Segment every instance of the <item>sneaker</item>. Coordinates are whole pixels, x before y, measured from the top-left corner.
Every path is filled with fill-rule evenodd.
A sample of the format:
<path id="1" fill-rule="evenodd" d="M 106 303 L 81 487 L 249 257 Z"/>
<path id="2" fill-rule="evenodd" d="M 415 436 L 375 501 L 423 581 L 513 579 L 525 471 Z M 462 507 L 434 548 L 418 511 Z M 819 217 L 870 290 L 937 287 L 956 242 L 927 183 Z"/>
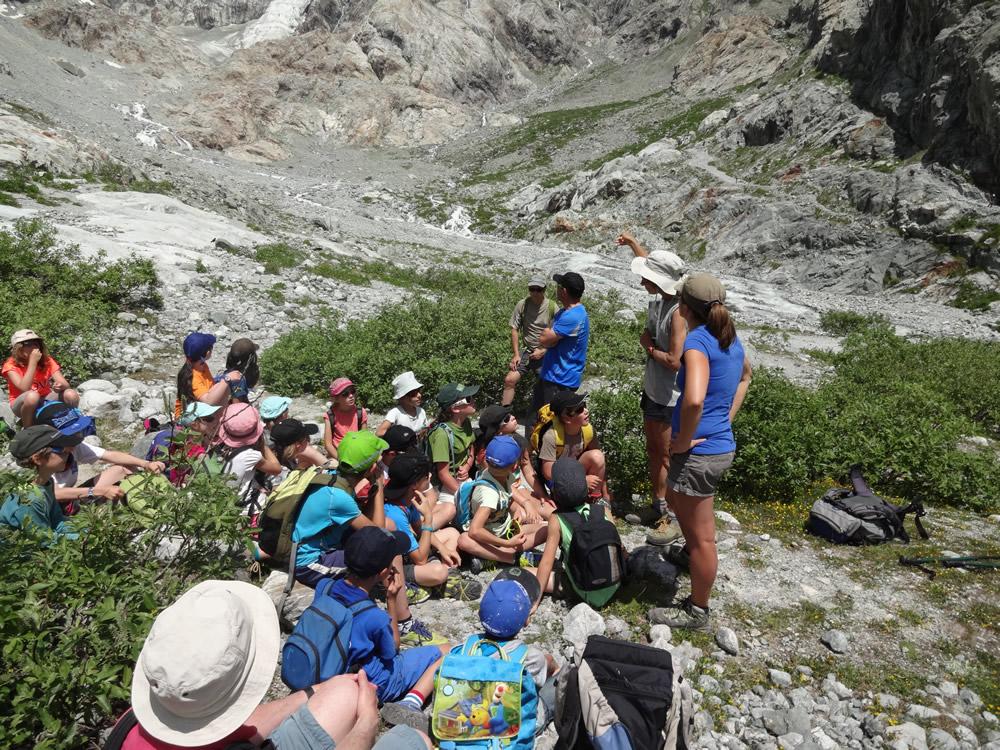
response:
<path id="1" fill-rule="evenodd" d="M 431 596 L 430 591 L 413 583 L 407 582 L 406 587 L 407 600 L 409 605 L 415 605 L 429 600 Z"/>
<path id="2" fill-rule="evenodd" d="M 675 545 L 669 547 L 663 551 L 662 556 L 666 561 L 671 563 L 681 570 L 690 571 L 690 555 L 686 546 Z"/>
<path id="3" fill-rule="evenodd" d="M 481 583 L 475 580 L 466 578 L 458 574 L 450 574 L 446 582 L 440 587 L 441 597 L 455 599 L 461 601 L 475 601 L 479 599 L 482 593 L 483 588 Z"/>
<path id="4" fill-rule="evenodd" d="M 426 624 L 412 617 L 407 621 L 400 623 L 400 638 L 401 646 L 412 647 L 417 647 L 429 645 L 439 645 L 447 643 L 447 639 L 431 631 Z"/>
<path id="5" fill-rule="evenodd" d="M 491 571 L 496 569 L 496 562 L 475 557 L 470 557 L 467 565 L 469 572 L 473 575 L 478 575 L 486 571 Z"/>
<path id="6" fill-rule="evenodd" d="M 651 609 L 648 614 L 650 622 L 656 624 L 665 624 L 672 628 L 705 631 L 709 631 L 709 609 L 695 606 L 688 597 L 679 604 L 671 607 Z"/>
<path id="7" fill-rule="evenodd" d="M 647 534 L 646 539 L 647 544 L 659 546 L 668 546 L 683 538 L 683 534 L 678 523 L 664 516 L 653 531 Z"/>
<path id="8" fill-rule="evenodd" d="M 428 734 L 429 726 L 428 716 L 423 711 L 400 701 L 386 703 L 381 707 L 380 716 L 384 722 L 392 726 L 405 725 Z"/>

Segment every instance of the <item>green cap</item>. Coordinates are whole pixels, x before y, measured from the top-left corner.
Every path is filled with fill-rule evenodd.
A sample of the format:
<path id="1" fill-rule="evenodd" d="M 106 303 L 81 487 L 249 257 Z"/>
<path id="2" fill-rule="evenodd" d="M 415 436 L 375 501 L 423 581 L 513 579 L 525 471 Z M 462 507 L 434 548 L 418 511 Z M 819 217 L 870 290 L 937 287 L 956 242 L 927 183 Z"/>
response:
<path id="1" fill-rule="evenodd" d="M 681 293 L 688 296 L 695 300 L 708 304 L 715 302 L 724 303 L 726 298 L 726 289 L 720 280 L 709 274 L 693 274 L 685 280 Z"/>
<path id="2" fill-rule="evenodd" d="M 457 383 L 448 383 L 441 388 L 437 395 L 436 400 L 441 407 L 445 408 L 455 403 L 460 400 L 474 396 L 479 392 L 480 386 L 467 386 Z"/>
<path id="3" fill-rule="evenodd" d="M 341 441 L 337 450 L 339 463 L 342 470 L 360 473 L 368 471 L 378 460 L 382 452 L 390 447 L 388 443 L 371 432 L 367 431 L 348 432 Z"/>

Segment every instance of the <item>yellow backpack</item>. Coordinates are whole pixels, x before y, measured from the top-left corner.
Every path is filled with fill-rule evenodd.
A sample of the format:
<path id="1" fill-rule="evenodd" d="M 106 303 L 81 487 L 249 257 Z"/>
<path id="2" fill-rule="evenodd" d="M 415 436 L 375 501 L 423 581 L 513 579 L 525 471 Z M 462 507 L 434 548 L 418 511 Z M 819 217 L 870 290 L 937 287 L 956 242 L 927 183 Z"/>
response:
<path id="1" fill-rule="evenodd" d="M 532 430 L 530 441 L 533 452 L 538 453 L 545 433 L 551 428 L 555 431 L 556 454 L 557 458 L 561 456 L 565 448 L 565 433 L 564 426 L 552 410 L 550 404 L 545 404 L 538 411 L 536 424 Z M 584 448 L 593 440 L 594 434 L 593 425 L 587 424 L 582 427 L 582 441 Z"/>

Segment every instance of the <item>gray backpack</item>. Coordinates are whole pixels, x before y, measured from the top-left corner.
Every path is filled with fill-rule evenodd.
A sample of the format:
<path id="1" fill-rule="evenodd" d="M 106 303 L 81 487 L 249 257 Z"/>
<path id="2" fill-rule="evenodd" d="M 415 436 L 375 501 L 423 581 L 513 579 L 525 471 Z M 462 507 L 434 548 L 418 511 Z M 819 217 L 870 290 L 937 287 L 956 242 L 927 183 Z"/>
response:
<path id="1" fill-rule="evenodd" d="M 908 543 L 910 538 L 904 527 L 905 516 L 909 513 L 914 513 L 915 525 L 921 537 L 927 539 L 927 534 L 920 519 L 926 514 L 921 502 L 913 502 L 906 506 L 897 506 L 875 495 L 869 487 L 857 466 L 851 469 L 852 489 L 832 489 L 813 504 L 806 527 L 809 532 L 839 544 L 877 544 L 896 539 Z"/>

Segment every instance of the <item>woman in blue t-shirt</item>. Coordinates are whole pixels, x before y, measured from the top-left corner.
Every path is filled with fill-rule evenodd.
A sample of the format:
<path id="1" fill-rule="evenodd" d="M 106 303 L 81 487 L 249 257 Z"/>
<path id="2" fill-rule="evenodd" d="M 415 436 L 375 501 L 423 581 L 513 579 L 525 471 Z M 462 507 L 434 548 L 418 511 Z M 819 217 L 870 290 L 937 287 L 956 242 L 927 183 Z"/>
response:
<path id="1" fill-rule="evenodd" d="M 751 368 L 725 303 L 726 290 L 719 280 L 707 274 L 696 274 L 686 280 L 680 294 L 680 312 L 688 326 L 677 382 L 681 395 L 672 416 L 668 491 L 686 541 L 685 550 L 675 550 L 671 560 L 682 565 L 689 561 L 692 591 L 690 596 L 674 608 L 655 610 L 654 621 L 682 628 L 707 629 L 709 616 L 709 599 L 716 575 L 718 561 L 715 540 L 714 496 L 722 475 L 732 464 L 736 447 L 731 424 L 743 401 L 751 379 Z"/>

